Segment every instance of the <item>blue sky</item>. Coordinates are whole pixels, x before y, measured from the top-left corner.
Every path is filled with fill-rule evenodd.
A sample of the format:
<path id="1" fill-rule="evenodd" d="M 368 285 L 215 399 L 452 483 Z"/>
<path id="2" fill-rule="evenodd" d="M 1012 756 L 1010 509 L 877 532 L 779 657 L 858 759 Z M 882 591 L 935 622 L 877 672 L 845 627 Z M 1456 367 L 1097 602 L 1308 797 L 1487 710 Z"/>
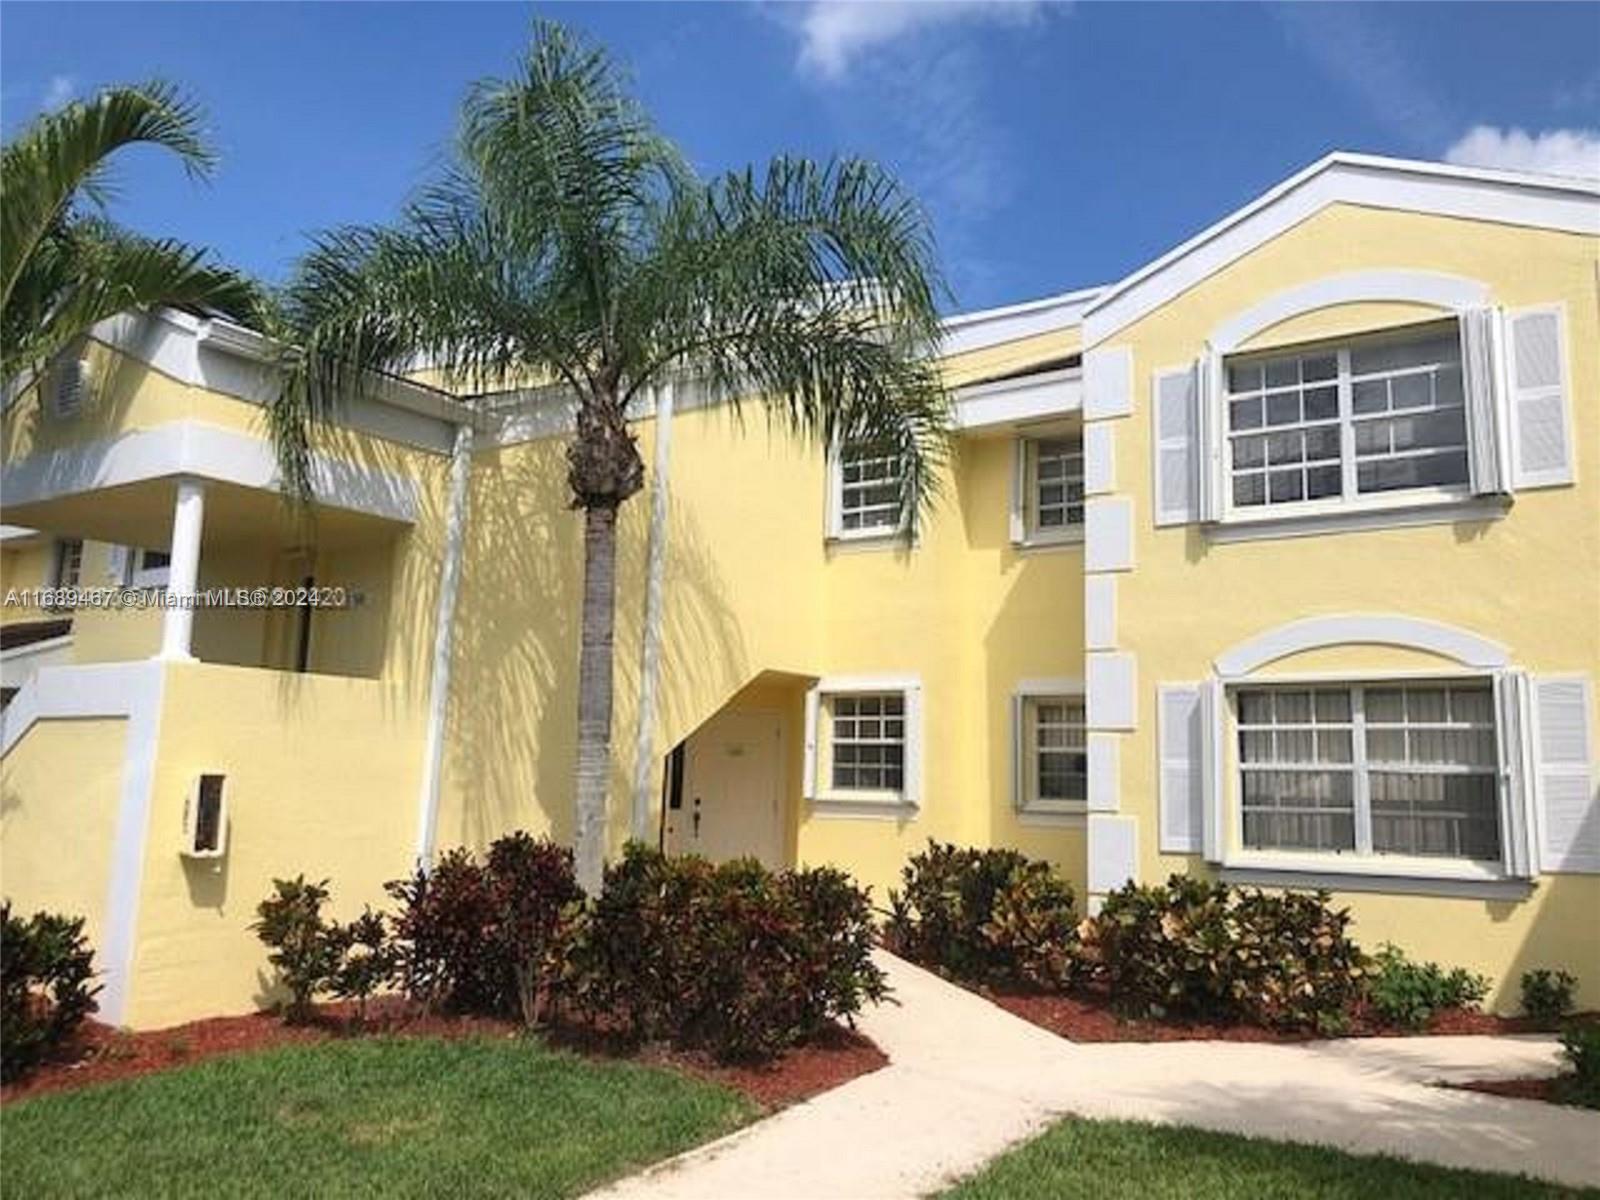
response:
<path id="1" fill-rule="evenodd" d="M 955 3 L 488 4 L 5 4 L 0 13 L 0 122 L 8 133 L 39 110 L 109 82 L 164 75 L 202 100 L 224 162 L 211 183 L 198 186 L 153 152 L 127 155 L 112 215 L 140 230 L 184 237 L 267 279 L 281 279 L 310 231 L 340 223 L 386 221 L 445 153 L 457 103 L 471 79 L 510 71 L 536 11 L 586 29 L 632 67 L 640 94 L 703 171 L 739 166 L 782 152 L 867 154 L 893 167 L 931 210 L 957 308 L 989 307 L 1118 278 L 1332 148 L 1600 174 L 1600 4 L 1298 5 Z"/>

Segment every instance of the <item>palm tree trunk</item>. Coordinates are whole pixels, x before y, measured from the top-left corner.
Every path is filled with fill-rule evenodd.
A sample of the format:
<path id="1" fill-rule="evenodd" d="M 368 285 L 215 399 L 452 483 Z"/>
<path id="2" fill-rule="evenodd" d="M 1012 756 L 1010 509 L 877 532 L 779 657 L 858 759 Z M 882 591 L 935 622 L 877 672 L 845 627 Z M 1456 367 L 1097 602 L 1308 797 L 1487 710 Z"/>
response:
<path id="1" fill-rule="evenodd" d="M 613 692 L 613 653 L 615 606 L 616 507 L 602 504 L 585 507 L 585 564 L 579 668 L 578 738 L 576 762 L 576 798 L 575 861 L 578 883 L 591 895 L 598 894 L 602 878 L 607 822 L 607 786 L 610 769 Z"/>

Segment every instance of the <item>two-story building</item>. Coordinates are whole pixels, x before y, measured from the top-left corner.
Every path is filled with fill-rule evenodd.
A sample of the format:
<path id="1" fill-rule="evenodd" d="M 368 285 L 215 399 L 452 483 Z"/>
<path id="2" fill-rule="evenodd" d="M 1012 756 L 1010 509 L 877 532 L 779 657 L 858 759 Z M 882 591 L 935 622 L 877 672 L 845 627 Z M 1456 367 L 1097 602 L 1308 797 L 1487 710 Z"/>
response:
<path id="1" fill-rule="evenodd" d="M 1583 1004 L 1600 1007 L 1600 836 L 1594 679 L 1600 674 L 1600 183 L 1333 154 L 1118 283 L 948 320 L 940 358 L 955 399 L 955 440 L 937 507 L 913 526 L 895 504 L 898 463 L 866 447 L 807 447 L 682 385 L 636 414 L 650 485 L 621 515 L 610 845 L 642 832 L 675 851 L 843 866 L 882 893 L 926 838 L 1015 847 L 1055 863 L 1089 904 L 1124 883 L 1192 871 L 1267 886 L 1327 888 L 1354 912 L 1359 939 L 1491 974 L 1503 1009 L 1526 968 L 1562 966 L 1580 976 Z M 250 1007 L 263 997 L 263 957 L 247 926 L 274 876 L 330 877 L 342 910 L 382 901 L 381 884 L 450 844 L 482 845 L 510 828 L 571 835 L 581 544 L 562 463 L 571 409 L 559 392 L 460 397 L 416 379 L 351 398 L 313 460 L 320 503 L 309 519 L 284 505 L 263 414 L 275 380 L 262 339 L 220 321 L 163 313 L 113 322 L 6 407 L 1 482 L 4 615 L 0 886 L 17 904 L 85 913 L 101 960 L 106 1018 L 142 1027 Z M 274 604 L 272 589 L 302 590 L 318 604 Z M 660 604 L 646 607 L 656 557 Z"/>

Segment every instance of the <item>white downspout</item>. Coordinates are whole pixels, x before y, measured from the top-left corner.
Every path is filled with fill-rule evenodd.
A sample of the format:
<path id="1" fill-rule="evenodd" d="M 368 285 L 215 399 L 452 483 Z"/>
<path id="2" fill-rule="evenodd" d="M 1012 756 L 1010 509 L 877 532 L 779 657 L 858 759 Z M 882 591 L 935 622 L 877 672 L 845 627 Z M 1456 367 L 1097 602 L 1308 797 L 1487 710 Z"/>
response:
<path id="1" fill-rule="evenodd" d="M 468 504 L 473 431 L 470 421 L 464 421 L 456 427 L 451 459 L 444 548 L 437 605 L 423 772 L 419 800 L 416 862 L 418 869 L 427 870 L 433 858 L 441 780 L 444 736 L 448 709 L 454 617 L 459 586 Z"/>
<path id="2" fill-rule="evenodd" d="M 674 400 L 674 385 L 669 379 L 656 389 L 656 434 L 652 501 L 647 550 L 647 574 L 641 650 L 631 826 L 631 837 L 639 841 L 651 842 L 654 828 L 651 811 L 656 779 L 653 737 L 656 712 L 656 696 L 660 665 L 662 612 L 669 492 L 670 439 Z"/>

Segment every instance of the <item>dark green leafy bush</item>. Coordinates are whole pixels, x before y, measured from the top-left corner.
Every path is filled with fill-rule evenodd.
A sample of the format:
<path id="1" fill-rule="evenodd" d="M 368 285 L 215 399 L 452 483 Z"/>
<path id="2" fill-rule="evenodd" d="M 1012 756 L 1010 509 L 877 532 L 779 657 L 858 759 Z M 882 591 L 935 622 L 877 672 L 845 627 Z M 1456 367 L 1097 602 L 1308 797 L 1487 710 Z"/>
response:
<path id="1" fill-rule="evenodd" d="M 604 885 L 573 955 L 572 976 L 578 1000 L 595 1023 L 619 1021 L 630 1036 L 706 1048 L 725 1060 L 767 1057 L 815 1035 L 827 1021 L 851 1019 L 865 1003 L 886 995 L 885 977 L 871 960 L 872 914 L 868 895 L 843 873 L 829 868 L 773 873 L 749 858 L 714 867 L 698 857 L 669 858 L 641 844 L 630 844 L 621 861 L 607 868 Z"/>
<path id="2" fill-rule="evenodd" d="M 1340 1032 L 1363 984 L 1366 960 L 1350 936 L 1348 911 L 1330 907 L 1328 894 L 1268 893 L 1176 874 L 1163 886 L 1129 885 L 1108 895 L 1099 914 L 1080 925 L 1078 956 L 1083 972 L 1104 985 L 1117 1005 L 1137 1015 L 1248 1022 L 1278 1028 L 1312 1028 L 1328 1033 Z"/>
<path id="3" fill-rule="evenodd" d="M 1600 1110 L 1600 1026 L 1588 1025 L 1574 1025 L 1561 1035 L 1563 1052 L 1571 1070 L 1558 1079 L 1556 1089 L 1558 1098 L 1565 1102 Z"/>
<path id="4" fill-rule="evenodd" d="M 964 848 L 930 841 L 927 850 L 913 856 L 902 871 L 902 888 L 890 892 L 890 911 L 885 931 L 887 943 L 901 955 L 967 981 L 1058 989 L 1069 981 L 1077 923 L 1072 889 L 1045 864 L 1013 850 Z"/>
<path id="5" fill-rule="evenodd" d="M 1576 977 L 1564 970 L 1535 969 L 1524 973 L 1520 981 L 1522 1010 L 1528 1017 L 1542 1024 L 1553 1025 L 1573 1010 L 1577 983 Z"/>
<path id="6" fill-rule="evenodd" d="M 519 831 L 496 840 L 481 863 L 465 848 L 445 853 L 432 871 L 387 884 L 387 891 L 401 906 L 393 921 L 399 977 L 404 990 L 414 999 L 463 1011 L 515 1015 L 531 1026 L 543 1019 L 561 984 L 568 943 L 581 916 L 582 891 L 576 883 L 571 850 Z"/>
<path id="7" fill-rule="evenodd" d="M 332 927 L 330 936 L 337 948 L 338 960 L 328 980 L 328 990 L 340 998 L 356 1001 L 358 1019 L 364 1020 L 368 1001 L 374 993 L 391 985 L 395 974 L 397 957 L 382 915 L 367 908 L 359 918 L 349 924 Z"/>
<path id="8" fill-rule="evenodd" d="M 1447 1009 L 1476 1007 L 1489 992 L 1490 980 L 1457 967 L 1447 971 L 1436 963 L 1411 961 L 1397 946 L 1386 942 L 1379 950 L 1374 961 L 1375 967 L 1368 990 L 1368 998 L 1373 1009 L 1386 1023 L 1408 1029 L 1423 1029 L 1436 1012 Z"/>
<path id="9" fill-rule="evenodd" d="M 285 1013 L 287 1020 L 296 1021 L 308 1018 L 315 995 L 327 989 L 340 963 L 341 949 L 335 928 L 324 917 L 322 911 L 329 898 L 328 880 L 311 883 L 302 875 L 292 879 L 275 879 L 273 894 L 257 906 L 257 920 L 250 927 L 271 950 L 268 958 L 291 997 Z"/>
<path id="10" fill-rule="evenodd" d="M 92 985 L 93 955 L 83 934 L 84 918 L 38 912 L 26 919 L 13 915 L 9 899 L 0 905 L 0 1049 L 0 1078 L 8 1081 L 26 1075 L 38 1062 L 69 1039 L 87 1015 L 95 1010 L 98 985 Z"/>

